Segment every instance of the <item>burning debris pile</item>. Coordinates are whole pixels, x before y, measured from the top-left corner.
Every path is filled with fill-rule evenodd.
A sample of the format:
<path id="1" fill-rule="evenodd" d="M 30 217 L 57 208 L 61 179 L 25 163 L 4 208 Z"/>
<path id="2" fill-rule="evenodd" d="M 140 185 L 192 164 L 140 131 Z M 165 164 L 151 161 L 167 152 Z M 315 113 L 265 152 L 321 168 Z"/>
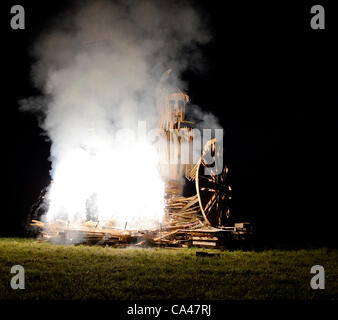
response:
<path id="1" fill-rule="evenodd" d="M 66 221 L 58 220 L 46 224 L 33 219 L 31 225 L 41 230 L 42 239 L 52 243 L 67 244 L 80 244 L 107 245 L 117 247 L 125 247 L 133 245 L 137 247 L 153 246 L 162 247 L 188 247 L 193 246 L 205 248 L 216 248 L 221 249 L 228 245 L 234 240 L 247 240 L 252 234 L 250 223 L 236 223 L 234 226 L 214 228 L 200 221 L 189 225 L 173 226 L 164 227 L 157 230 L 144 230 L 140 231 L 136 230 L 121 230 L 105 227 L 92 221 L 87 221 L 80 225 L 76 224 L 75 226 Z"/>
<path id="2" fill-rule="evenodd" d="M 162 169 L 162 177 L 165 182 L 164 215 L 158 228 L 147 229 L 143 228 L 139 229 L 129 228 L 126 221 L 124 229 L 116 228 L 116 221 L 112 220 L 95 221 L 87 220 L 71 222 L 59 219 L 44 223 L 33 219 L 31 225 L 36 228 L 41 228 L 42 239 L 55 243 L 70 243 L 75 244 L 79 243 L 109 245 L 121 247 L 132 245 L 139 246 L 159 246 L 182 247 L 194 246 L 212 248 L 221 248 L 232 240 L 244 240 L 251 235 L 250 223 L 240 223 L 230 224 L 229 200 L 231 199 L 231 188 L 226 182 L 228 171 L 227 167 L 220 169 L 220 154 L 221 150 L 215 139 L 211 139 L 206 143 L 199 161 L 193 166 L 190 160 L 187 165 L 179 161 L 169 161 Z M 195 184 L 196 194 L 188 197 L 182 196 L 183 182 L 182 177 L 176 173 L 181 172 L 184 165 L 186 169 L 186 179 Z M 160 129 L 168 140 L 166 154 L 170 159 L 173 154 L 179 158 L 182 150 L 180 146 L 181 140 L 173 140 L 174 147 L 170 148 L 170 131 Z M 212 165 L 208 165 L 209 161 L 208 157 L 213 159 Z M 190 139 L 191 144 L 194 139 Z"/>
<path id="3" fill-rule="evenodd" d="M 40 221 L 34 220 L 31 225 L 40 229 L 43 239 L 56 242 L 126 244 L 185 245 L 210 238 L 215 247 L 224 234 L 239 234 L 236 226 L 230 226 L 229 202 L 231 198 L 231 189 L 227 182 L 228 168 L 223 166 L 222 129 L 210 130 L 215 128 L 212 118 L 200 119 L 208 130 L 202 134 L 186 116 L 188 109 L 197 108 L 188 105 L 189 97 L 183 90 L 184 84 L 179 75 L 191 65 L 197 68 L 201 61 L 198 54 L 191 54 L 200 45 L 210 41 L 208 29 L 198 11 L 187 3 L 178 3 L 174 1 L 130 1 L 126 2 L 88 1 L 56 20 L 56 25 L 41 36 L 33 50 L 35 64 L 33 68 L 34 84 L 44 95 L 22 101 L 22 108 L 42 115 L 40 124 L 51 142 L 51 182 L 44 199 L 45 214 Z M 146 124 L 151 128 L 150 132 L 134 132 L 137 124 Z M 183 188 L 187 183 L 194 187 L 195 193 L 186 195 Z M 169 65 L 176 71 L 170 69 L 163 73 Z"/>

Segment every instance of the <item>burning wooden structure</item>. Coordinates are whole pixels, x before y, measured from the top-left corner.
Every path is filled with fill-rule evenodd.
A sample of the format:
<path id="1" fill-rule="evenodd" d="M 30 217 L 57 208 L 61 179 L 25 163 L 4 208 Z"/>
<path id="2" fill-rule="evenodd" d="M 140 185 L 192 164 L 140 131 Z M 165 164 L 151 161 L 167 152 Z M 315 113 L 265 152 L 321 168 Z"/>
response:
<path id="1" fill-rule="evenodd" d="M 169 79 L 172 71 L 168 70 L 161 78 L 157 94 L 158 105 L 160 117 L 160 128 L 163 148 L 159 151 L 165 161 L 161 162 L 161 174 L 166 184 L 166 220 L 169 222 L 194 222 L 198 220 L 208 225 L 215 227 L 224 226 L 230 218 L 229 200 L 231 199 L 231 188 L 227 183 L 228 167 L 222 167 L 222 150 L 215 138 L 208 141 L 203 148 L 202 154 L 196 163 L 194 163 L 194 156 L 196 149 L 196 145 L 194 145 L 194 132 L 192 129 L 193 123 L 186 120 L 186 109 L 189 97 L 177 87 L 170 85 Z M 182 196 L 184 182 L 184 178 L 194 183 L 196 192 L 195 196 L 185 197 Z"/>
<path id="2" fill-rule="evenodd" d="M 161 158 L 160 173 L 165 183 L 165 214 L 161 227 L 155 230 L 129 230 L 126 225 L 125 230 L 117 230 L 111 222 L 87 221 L 74 225 L 67 221 L 57 220 L 47 223 L 33 220 L 31 225 L 41 229 L 41 234 L 44 239 L 55 242 L 68 243 L 83 243 L 104 244 L 123 246 L 133 244 L 137 246 L 149 245 L 166 246 L 196 246 L 218 248 L 231 239 L 244 239 L 251 234 L 250 224 L 244 223 L 230 224 L 230 213 L 229 202 L 231 198 L 231 188 L 227 182 L 228 168 L 222 164 L 222 149 L 215 138 L 209 140 L 204 146 L 198 160 L 194 162 L 194 136 L 193 123 L 186 120 L 186 110 L 189 99 L 188 95 L 170 83 L 171 70 L 168 70 L 161 78 L 157 92 L 157 101 L 159 116 L 160 141 L 159 145 Z M 195 194 L 187 197 L 183 195 L 184 183 L 194 184 Z"/>

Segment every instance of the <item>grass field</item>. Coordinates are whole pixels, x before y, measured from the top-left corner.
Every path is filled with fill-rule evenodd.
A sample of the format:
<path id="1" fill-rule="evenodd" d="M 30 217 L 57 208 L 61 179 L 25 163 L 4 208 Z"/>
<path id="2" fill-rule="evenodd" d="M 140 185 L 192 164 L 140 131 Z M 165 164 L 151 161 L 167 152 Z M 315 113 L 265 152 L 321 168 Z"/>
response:
<path id="1" fill-rule="evenodd" d="M 32 239 L 23 239 L 5 238 L 0 240 L 0 299 L 154 299 L 302 299 L 338 299 L 338 251 L 325 248 L 293 251 L 271 250 L 258 252 L 252 251 L 222 251 L 220 257 L 197 257 L 196 252 L 202 249 L 122 249 L 94 246 L 68 246 L 39 243 Z M 316 264 L 324 265 L 326 290 L 312 290 L 310 286 L 310 268 Z M 14 290 L 10 288 L 11 267 L 18 264 L 25 268 L 25 290 Z"/>

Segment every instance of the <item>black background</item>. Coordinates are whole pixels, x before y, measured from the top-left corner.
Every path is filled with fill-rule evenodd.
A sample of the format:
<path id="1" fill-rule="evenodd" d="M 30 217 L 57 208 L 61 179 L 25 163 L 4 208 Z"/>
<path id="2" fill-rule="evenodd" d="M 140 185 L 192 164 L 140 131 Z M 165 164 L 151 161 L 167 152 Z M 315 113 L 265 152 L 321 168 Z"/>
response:
<path id="1" fill-rule="evenodd" d="M 335 112 L 337 105 L 337 50 L 335 46 L 337 39 L 336 26 L 338 19 L 338 12 L 331 1 L 199 1 L 195 4 L 209 18 L 214 41 L 202 49 L 207 65 L 204 72 L 187 71 L 184 76 L 189 84 L 189 92 L 192 102 L 213 113 L 219 118 L 224 130 L 225 161 L 230 169 L 233 192 L 232 214 L 240 221 L 248 220 L 256 223 L 258 239 L 266 246 L 285 245 L 294 247 L 312 245 L 335 245 L 336 233 L 335 218 L 337 214 L 336 196 L 337 172 L 336 142 L 337 118 Z M 18 112 L 18 100 L 38 93 L 30 81 L 30 68 L 32 61 L 29 55 L 29 49 L 41 30 L 48 25 L 49 19 L 64 9 L 71 1 L 2 1 L 1 6 L 1 74 L 2 80 L 1 113 L 3 174 L 3 183 L 0 235 L 22 236 L 27 235 L 26 227 L 30 208 L 37 199 L 41 190 L 48 185 L 50 164 L 48 160 L 50 144 L 46 141 L 34 115 Z M 322 4 L 326 11 L 326 30 L 312 30 L 310 26 L 310 9 L 313 4 Z M 10 26 L 10 7 L 15 4 L 22 4 L 26 12 L 26 30 L 12 30 Z"/>

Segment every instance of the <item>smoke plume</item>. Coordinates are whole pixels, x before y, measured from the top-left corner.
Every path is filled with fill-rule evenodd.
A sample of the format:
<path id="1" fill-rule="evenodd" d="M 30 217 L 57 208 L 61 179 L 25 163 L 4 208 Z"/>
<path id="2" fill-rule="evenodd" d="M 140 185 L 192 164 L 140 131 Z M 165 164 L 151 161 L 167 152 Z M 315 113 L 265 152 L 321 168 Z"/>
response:
<path id="1" fill-rule="evenodd" d="M 85 219 L 88 214 L 96 216 L 100 220 L 116 218 L 120 224 L 137 220 L 140 212 L 149 212 L 149 220 L 157 218 L 160 200 L 163 195 L 161 181 L 156 175 L 156 156 L 146 141 L 136 144 L 121 133 L 120 129 L 137 127 L 137 121 L 146 121 L 148 128 L 156 127 L 157 111 L 155 101 L 155 91 L 161 74 L 169 68 L 173 69 L 178 76 L 176 86 L 185 87 L 178 77 L 186 68 L 199 65 L 199 54 L 196 46 L 209 42 L 210 38 L 207 27 L 198 11 L 187 2 L 153 0 L 147 1 L 81 1 L 51 22 L 50 27 L 40 35 L 32 50 L 32 54 L 36 61 L 32 69 L 32 78 L 36 87 L 42 91 L 43 95 L 22 101 L 22 109 L 42 113 L 41 126 L 51 140 L 52 182 L 47 195 L 48 207 L 47 220 L 58 218 L 65 219 Z M 145 171 L 138 177 L 137 171 Z M 141 189 L 149 188 L 144 194 Z"/>

